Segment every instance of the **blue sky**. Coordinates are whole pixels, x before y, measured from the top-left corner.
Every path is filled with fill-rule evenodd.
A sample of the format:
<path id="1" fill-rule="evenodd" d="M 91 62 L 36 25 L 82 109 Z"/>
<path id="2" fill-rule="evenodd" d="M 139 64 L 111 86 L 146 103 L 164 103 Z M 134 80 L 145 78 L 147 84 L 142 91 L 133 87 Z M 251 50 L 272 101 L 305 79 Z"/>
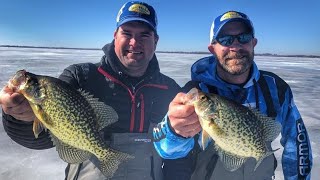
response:
<path id="1" fill-rule="evenodd" d="M 160 38 L 157 50 L 170 51 L 208 51 L 207 47 L 209 43 L 209 29 L 214 18 L 226 11 L 231 10 L 237 10 L 245 13 L 250 17 L 253 22 L 258 42 L 256 49 L 257 53 L 293 54 L 320 55 L 320 0 L 314 0 L 234 0 L 144 0 L 149 4 L 153 5 L 157 12 L 158 16 L 158 31 Z M 19 45 L 48 46 L 80 47 L 87 48 L 100 48 L 113 39 L 113 33 L 115 29 L 115 20 L 119 9 L 127 0 L 121 0 L 4 0 L 0 0 L 0 44 Z"/>

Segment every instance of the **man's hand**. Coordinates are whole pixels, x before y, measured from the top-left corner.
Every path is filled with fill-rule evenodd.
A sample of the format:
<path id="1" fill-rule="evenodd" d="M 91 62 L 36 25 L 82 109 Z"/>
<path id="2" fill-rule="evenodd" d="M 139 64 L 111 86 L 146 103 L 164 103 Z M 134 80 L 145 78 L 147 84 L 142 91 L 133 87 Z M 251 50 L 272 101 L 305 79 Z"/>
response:
<path id="1" fill-rule="evenodd" d="M 35 116 L 26 98 L 21 94 L 14 92 L 7 86 L 5 86 L 0 93 L 0 103 L 2 108 L 5 113 L 10 115 L 14 117 L 16 119 L 24 121 L 33 121 L 35 118 Z"/>
<path id="2" fill-rule="evenodd" d="M 186 94 L 182 93 L 178 93 L 174 99 L 172 101 L 169 106 L 168 117 L 172 128 L 174 129 L 175 133 L 187 138 L 192 137 L 201 131 L 201 128 L 199 120 L 197 115 L 195 112 L 194 106 L 186 104 L 185 102 L 187 102 L 189 97 Z"/>

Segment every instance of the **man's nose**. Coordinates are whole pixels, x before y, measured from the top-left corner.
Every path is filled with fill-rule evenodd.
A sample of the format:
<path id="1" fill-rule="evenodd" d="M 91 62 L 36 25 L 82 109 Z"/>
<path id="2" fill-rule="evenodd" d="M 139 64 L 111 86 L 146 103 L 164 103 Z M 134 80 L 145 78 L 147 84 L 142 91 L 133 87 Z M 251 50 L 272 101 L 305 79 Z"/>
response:
<path id="1" fill-rule="evenodd" d="M 229 47 L 230 49 L 237 50 L 242 49 L 242 45 L 237 39 L 236 37 L 235 39 L 231 45 Z"/>
<path id="2" fill-rule="evenodd" d="M 132 46 L 134 46 L 140 43 L 140 41 L 138 37 L 133 37 L 130 39 L 130 43 L 128 43 Z"/>

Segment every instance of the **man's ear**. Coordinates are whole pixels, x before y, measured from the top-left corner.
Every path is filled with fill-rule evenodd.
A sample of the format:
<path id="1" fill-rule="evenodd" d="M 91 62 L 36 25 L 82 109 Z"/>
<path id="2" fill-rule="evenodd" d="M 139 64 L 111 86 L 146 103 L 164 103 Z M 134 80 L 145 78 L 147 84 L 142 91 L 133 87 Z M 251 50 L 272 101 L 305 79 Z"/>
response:
<path id="1" fill-rule="evenodd" d="M 156 36 L 155 39 L 155 45 L 156 47 L 159 40 L 159 36 Z"/>
<path id="2" fill-rule="evenodd" d="M 114 40 L 118 31 L 118 27 L 114 32 L 114 36 L 113 34 Z"/>
<path id="3" fill-rule="evenodd" d="M 255 47 L 257 44 L 258 41 L 255 37 L 253 40 L 253 46 Z"/>
<path id="4" fill-rule="evenodd" d="M 214 44 L 209 44 L 208 46 L 208 50 L 213 54 L 214 54 Z"/>

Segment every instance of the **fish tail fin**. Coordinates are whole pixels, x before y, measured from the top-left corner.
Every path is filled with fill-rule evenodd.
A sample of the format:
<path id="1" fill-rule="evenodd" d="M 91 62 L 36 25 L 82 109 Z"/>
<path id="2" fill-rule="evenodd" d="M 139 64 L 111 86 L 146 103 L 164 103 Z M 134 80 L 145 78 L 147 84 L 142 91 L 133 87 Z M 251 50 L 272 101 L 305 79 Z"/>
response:
<path id="1" fill-rule="evenodd" d="M 134 158 L 135 157 L 126 153 L 121 152 L 113 150 L 111 156 L 109 153 L 105 158 L 101 159 L 100 160 L 100 170 L 107 178 L 111 178 L 118 168 L 118 167 L 121 163 L 129 160 Z"/>
<path id="2" fill-rule="evenodd" d="M 263 160 L 264 159 L 275 152 L 276 151 L 280 149 L 279 147 L 278 149 L 270 151 L 269 151 L 258 159 L 257 162 L 256 167 L 255 165 L 254 172 L 256 170 L 259 165 L 260 165 Z"/>

